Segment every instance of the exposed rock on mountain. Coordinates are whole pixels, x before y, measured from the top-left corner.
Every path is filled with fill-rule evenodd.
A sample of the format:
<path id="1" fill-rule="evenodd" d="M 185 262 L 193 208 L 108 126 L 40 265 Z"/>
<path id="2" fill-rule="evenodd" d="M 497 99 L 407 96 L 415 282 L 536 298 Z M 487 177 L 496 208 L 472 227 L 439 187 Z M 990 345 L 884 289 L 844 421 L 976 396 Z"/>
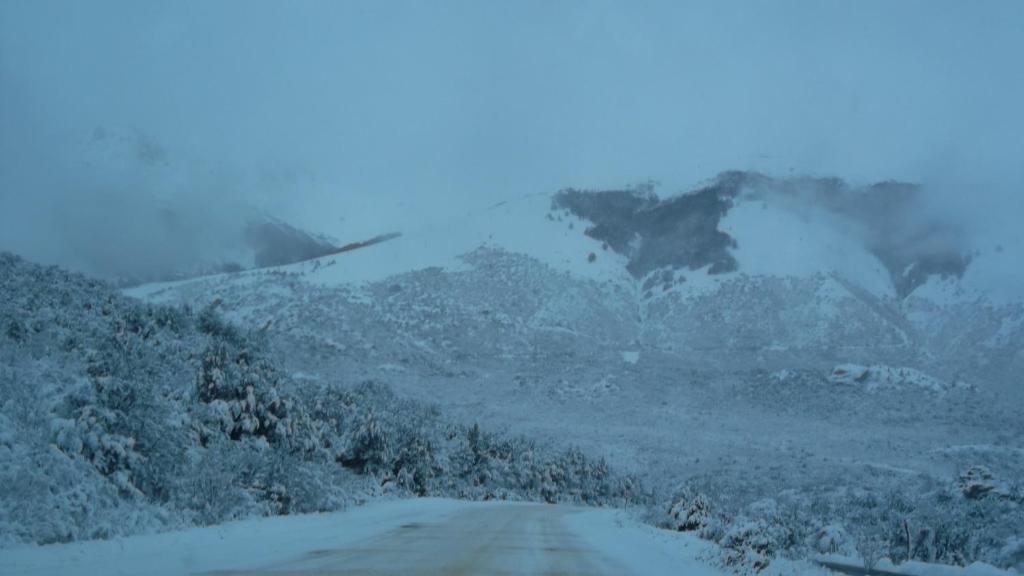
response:
<path id="1" fill-rule="evenodd" d="M 736 205 L 746 203 L 777 204 L 805 219 L 829 217 L 832 225 L 853 239 L 885 266 L 895 293 L 903 299 L 931 277 L 961 277 L 971 260 L 960 231 L 952 224 L 921 215 L 923 190 L 918 186 L 894 181 L 855 188 L 836 178 L 801 178 L 777 179 L 751 172 L 726 172 L 694 191 L 659 199 L 651 184 L 623 190 L 597 191 L 566 189 L 553 196 L 552 210 L 564 210 L 591 223 L 584 233 L 629 258 L 627 268 L 637 279 L 661 268 L 696 270 L 706 267 L 711 275 L 744 270 L 735 255 L 745 247 L 719 225 Z M 796 252 L 788 257 L 798 259 L 804 256 Z"/>

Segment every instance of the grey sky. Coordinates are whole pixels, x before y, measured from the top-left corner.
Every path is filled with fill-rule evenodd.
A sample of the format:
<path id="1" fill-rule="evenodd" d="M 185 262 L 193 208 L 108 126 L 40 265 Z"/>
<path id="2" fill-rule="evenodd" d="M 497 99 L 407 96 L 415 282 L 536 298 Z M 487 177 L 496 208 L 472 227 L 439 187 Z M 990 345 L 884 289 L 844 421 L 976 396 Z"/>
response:
<path id="1" fill-rule="evenodd" d="M 54 219 L 50 204 L 97 206 L 96 195 L 153 195 L 214 214 L 218 206 L 249 203 L 327 234 L 345 238 L 343 216 L 355 207 L 381 206 L 380 219 L 412 218 L 450 208 L 455 200 L 479 203 L 567 186 L 611 186 L 654 178 L 672 192 L 728 168 L 843 176 L 856 182 L 891 178 L 926 182 L 941 199 L 936 208 L 968 216 L 976 225 L 992 217 L 991 206 L 1013 202 L 998 228 L 1009 234 L 1021 209 L 1024 139 L 1024 2 L 843 2 L 177 2 L 64 2 L 0 0 L 0 246 L 52 261 L 68 261 L 66 246 L 53 240 L 76 214 Z M 153 169 L 95 154 L 95 127 L 141 137 L 160 145 L 174 166 Z M 84 231 L 107 225 L 102 218 L 82 224 Z M 402 227 L 382 220 L 382 232 Z M 112 243 L 135 233 L 119 231 Z"/>

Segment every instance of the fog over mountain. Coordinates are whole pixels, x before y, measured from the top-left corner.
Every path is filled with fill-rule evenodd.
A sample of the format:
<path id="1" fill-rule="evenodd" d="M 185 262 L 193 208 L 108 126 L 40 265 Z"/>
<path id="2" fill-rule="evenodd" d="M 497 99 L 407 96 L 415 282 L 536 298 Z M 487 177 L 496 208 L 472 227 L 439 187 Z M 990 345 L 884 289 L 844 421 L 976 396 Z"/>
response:
<path id="1" fill-rule="evenodd" d="M 1016 103 L 1024 99 L 1024 74 L 1017 65 L 1023 7 L 1013 2 L 986 2 L 981 10 L 958 2 L 871 2 L 848 6 L 807 3 L 657 3 L 642 11 L 615 2 L 523 3 L 501 6 L 466 3 L 308 4 L 299 12 L 268 2 L 183 3 L 111 2 L 85 5 L 43 1 L 0 6 L 0 158 L 1 246 L 35 258 L 108 275 L 145 276 L 148 269 L 233 259 L 242 215 L 249 208 L 348 243 L 426 220 L 443 221 L 457 207 L 486 206 L 514 196 L 566 188 L 614 188 L 655 179 L 667 193 L 689 190 L 722 171 L 755 169 L 773 176 L 841 177 L 858 186 L 892 179 L 924 186 L 925 209 L 953 217 L 967 231 L 971 250 L 1016 252 L 1022 240 L 1013 215 L 1020 213 L 1024 124 Z M 991 266 L 994 286 L 1009 282 L 1007 266 Z M 184 223 L 161 234 L 150 233 L 168 218 Z"/>
<path id="2" fill-rule="evenodd" d="M 540 1 L 0 0 L 0 574 L 498 573 L 743 575 L 854 574 L 1012 576 L 1024 570 L 1024 208 L 1024 1 Z"/>

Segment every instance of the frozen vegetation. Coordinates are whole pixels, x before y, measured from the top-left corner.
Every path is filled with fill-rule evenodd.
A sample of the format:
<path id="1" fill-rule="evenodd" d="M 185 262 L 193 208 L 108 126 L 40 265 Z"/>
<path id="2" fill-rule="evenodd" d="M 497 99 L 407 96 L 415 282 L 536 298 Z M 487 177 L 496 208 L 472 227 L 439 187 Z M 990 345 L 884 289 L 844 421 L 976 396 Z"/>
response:
<path id="1" fill-rule="evenodd" d="M 138 573 L 166 559 L 165 573 L 217 573 L 230 569 L 387 571 L 461 573 L 644 573 L 644 561 L 665 573 L 779 576 L 885 572 L 906 576 L 1007 576 L 1024 573 L 1024 70 L 1024 0 L 519 2 L 320 1 L 0 0 L 0 574 Z"/>
<path id="2" fill-rule="evenodd" d="M 896 200 L 847 216 L 842 194 L 882 198 L 882 187 L 851 191 L 836 181 L 782 181 L 769 181 L 765 188 L 737 187 L 724 202 L 658 200 L 647 187 L 608 194 L 565 192 L 542 223 L 551 250 L 570 250 L 580 238 L 590 238 L 566 270 L 540 252 L 504 249 L 498 241 L 464 254 L 457 265 L 419 269 L 363 283 L 337 282 L 349 263 L 341 257 L 270 271 L 204 279 L 134 291 L 151 300 L 204 306 L 217 299 L 225 316 L 246 327 L 270 327 L 272 355 L 301 380 L 320 383 L 346 375 L 388 381 L 401 396 L 439 402 L 455 418 L 575 444 L 642 478 L 651 493 L 647 517 L 654 525 L 695 532 L 721 545 L 723 566 L 760 569 L 776 558 L 828 554 L 962 565 L 980 561 L 1004 567 L 1022 566 L 1022 459 L 1019 380 L 1024 340 L 1021 304 L 950 292 L 969 271 L 970 261 L 941 241 L 928 243 L 936 252 L 878 254 L 899 233 L 884 221 L 871 224 L 874 236 L 854 233 L 843 250 L 860 250 L 882 270 L 876 285 L 834 253 L 803 252 L 822 259 L 789 273 L 753 273 L 743 228 L 736 243 L 692 240 L 726 221 L 713 218 L 708 228 L 695 227 L 694 219 L 764 203 L 785 204 L 781 212 L 764 209 L 762 219 L 801 209 L 801 198 L 831 197 L 830 215 L 864 223 L 870 215 L 910 209 L 914 187 L 897 186 Z M 677 242 L 708 246 L 711 253 L 682 261 L 664 260 Z M 904 279 L 882 261 L 920 257 L 920 275 Z M 628 274 L 616 276 L 594 267 L 618 261 Z M 715 187 L 699 189 L 697 198 L 715 198 Z M 603 226 L 566 212 L 567 205 Z"/>
<path id="3" fill-rule="evenodd" d="M 648 187 L 608 193 L 563 192 L 549 208 L 531 199 L 499 208 L 508 233 L 441 264 L 379 274 L 371 257 L 433 240 L 411 234 L 305 263 L 143 286 L 122 295 L 102 283 L 4 255 L 0 384 L 2 388 L 2 537 L 5 544 L 62 542 L 268 515 L 334 510 L 386 494 L 630 506 L 653 526 L 696 534 L 717 544 L 710 560 L 727 569 L 758 572 L 782 561 L 828 555 L 878 562 L 1024 567 L 1024 454 L 1019 375 L 1024 367 L 1024 306 L 964 292 L 972 261 L 936 241 L 937 252 L 892 255 L 917 275 L 903 278 L 883 262 L 888 227 L 872 223 L 875 236 L 838 230 L 825 251 L 806 250 L 810 263 L 768 274 L 751 255 L 750 206 L 790 227 L 811 181 L 775 181 L 731 174 L 681 200 L 659 200 Z M 829 215 L 863 223 L 867 211 L 850 217 L 835 198 Z M 678 243 L 707 247 L 676 261 Z M 532 225 L 543 242 L 513 243 Z M 719 187 L 738 178 L 747 183 L 722 197 Z M 874 261 L 879 269 L 864 275 L 861 263 Z"/>
<path id="4" fill-rule="evenodd" d="M 334 510 L 381 494 L 442 495 L 473 499 L 522 499 L 611 505 L 645 500 L 637 483 L 576 449 L 551 446 L 446 419 L 433 405 L 398 398 L 385 384 L 374 382 L 317 382 L 290 378 L 264 351 L 266 334 L 224 322 L 212 304 L 195 311 L 186 306 L 149 305 L 121 296 L 105 284 L 54 268 L 44 268 L 5 253 L 0 256 L 0 327 L 0 399 L 0 538 L 4 544 L 63 542 L 190 525 L 206 525 L 249 516 Z"/>

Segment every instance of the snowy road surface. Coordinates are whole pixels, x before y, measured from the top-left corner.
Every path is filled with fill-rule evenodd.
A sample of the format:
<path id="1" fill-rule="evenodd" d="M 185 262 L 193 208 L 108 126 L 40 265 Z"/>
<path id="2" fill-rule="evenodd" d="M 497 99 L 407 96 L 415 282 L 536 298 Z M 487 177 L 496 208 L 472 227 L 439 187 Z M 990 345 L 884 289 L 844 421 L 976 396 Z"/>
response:
<path id="1" fill-rule="evenodd" d="M 299 556 L 253 569 L 217 571 L 216 575 L 235 576 L 266 573 L 354 575 L 385 574 L 408 575 L 518 574 L 617 575 L 630 573 L 623 562 L 589 542 L 572 530 L 569 518 L 582 512 L 578 508 L 521 504 L 500 506 L 470 507 L 438 521 L 409 522 L 376 537 L 354 542 L 348 542 L 334 548 L 312 550 Z"/>
<path id="2" fill-rule="evenodd" d="M 665 532 L 634 522 L 621 511 L 519 503 L 476 503 L 430 499 L 375 503 L 341 513 L 249 520 L 221 526 L 125 538 L 119 540 L 5 550 L 0 555 L 0 574 L 42 575 L 123 574 L 238 576 L 247 575 L 372 575 L 551 574 L 570 575 L 683 574 L 703 576 L 723 574 L 696 558 L 709 545 L 686 535 Z"/>

